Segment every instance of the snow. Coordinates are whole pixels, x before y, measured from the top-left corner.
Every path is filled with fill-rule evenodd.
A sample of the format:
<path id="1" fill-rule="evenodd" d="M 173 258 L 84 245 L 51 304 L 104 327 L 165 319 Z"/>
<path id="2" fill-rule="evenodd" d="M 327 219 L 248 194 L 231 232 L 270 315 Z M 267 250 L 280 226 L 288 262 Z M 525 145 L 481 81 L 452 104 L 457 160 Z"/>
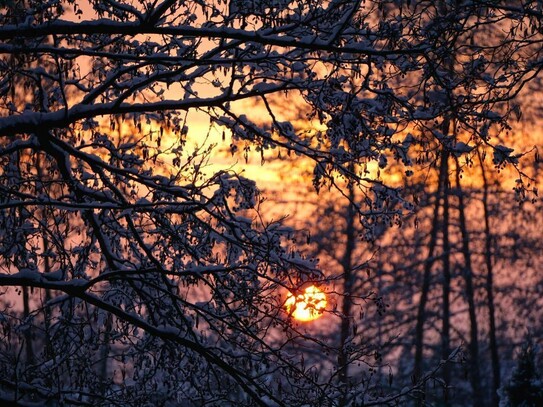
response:
<path id="1" fill-rule="evenodd" d="M 349 381 L 356 403 L 400 403 L 418 390 L 405 373 L 406 383 L 372 393 L 366 390 L 377 383 L 386 364 L 373 359 L 375 324 L 398 324 L 397 316 L 362 320 L 362 313 L 380 304 L 395 275 L 389 272 L 406 258 L 407 248 L 428 240 L 427 224 L 440 225 L 441 219 L 430 219 L 431 205 L 417 213 L 414 201 L 436 201 L 436 216 L 445 213 L 445 188 L 434 188 L 429 180 L 439 179 L 439 150 L 446 149 L 470 165 L 475 153 L 493 152 L 492 167 L 517 169 L 522 155 L 503 142 L 511 94 L 540 66 L 514 47 L 533 37 L 537 49 L 538 30 L 524 37 L 521 29 L 502 30 L 501 21 L 515 28 L 518 14 L 529 27 L 532 9 L 512 10 L 503 4 L 489 4 L 479 10 L 472 1 L 427 8 L 405 5 L 381 9 L 376 3 L 264 1 L 241 2 L 160 0 L 149 10 L 144 3 L 125 0 L 88 3 L 95 10 L 78 15 L 78 3 L 60 0 L 25 9 L 5 9 L 0 12 L 0 51 L 10 63 L 0 81 L 0 159 L 0 287 L 28 287 L 26 308 L 19 312 L 6 301 L 0 316 L 4 339 L 0 361 L 6 388 L 15 376 L 22 403 L 47 400 L 60 403 L 71 393 L 87 404 L 163 404 L 186 399 L 198 404 L 229 402 L 299 405 L 334 404 L 345 389 L 337 381 L 337 354 L 348 347 L 354 362 Z M 233 170 L 216 170 L 213 151 L 193 148 L 187 142 L 199 128 L 185 113 L 197 110 L 232 134 L 231 153 L 261 153 L 262 163 L 286 151 L 293 161 L 291 177 L 313 167 L 313 185 L 321 191 L 315 205 L 324 205 L 334 190 L 332 205 L 316 215 L 301 214 L 302 232 L 284 225 L 287 206 L 275 205 L 272 211 L 283 211 L 275 222 L 251 172 L 244 177 Z M 301 327 L 284 315 L 284 291 L 309 281 L 329 284 L 335 307 L 321 325 Z M 411 320 L 420 266 L 429 260 L 416 257 L 398 294 L 398 308 L 407 304 L 405 320 Z M 356 274 L 356 287 L 345 285 L 348 239 L 355 241 L 357 265 L 372 255 L 377 267 L 368 261 L 368 277 Z M 480 35 L 479 27 L 507 33 L 507 42 L 495 36 L 481 47 L 463 43 L 473 33 Z M 519 172 L 514 192 L 522 198 L 536 188 Z M 338 305 L 354 295 L 359 315 L 341 315 Z M 353 322 L 348 343 L 336 343 L 339 322 Z M 297 184 L 283 181 L 284 200 L 302 193 Z M 375 289 L 369 268 L 380 272 L 377 295 L 365 293 Z M 450 216 L 458 216 L 458 194 L 451 193 Z M 395 241 L 386 251 L 377 250 L 382 235 Z M 458 251 L 450 254 L 456 271 L 464 266 Z M 398 226 L 421 216 L 421 229 Z M 463 285 L 458 283 L 458 309 L 465 305 Z M 431 254 L 432 273 L 439 269 L 440 254 Z M 311 257 L 317 250 L 327 261 L 327 269 Z M 453 336 L 468 337 L 459 323 Z M 93 399 L 90 389 L 104 389 L 103 395 Z M 359 228 L 346 237 L 347 222 Z M 264 115 L 255 101 L 268 102 Z M 300 213 L 310 206 L 303 194 Z M 477 261 L 484 253 L 481 245 L 473 255 Z M 409 360 L 412 349 L 406 348 L 401 360 Z M 368 377 L 366 364 L 378 365 Z M 306 236 L 327 227 L 311 241 Z M 166 138 L 176 138 L 178 145 L 167 144 Z M 175 155 L 174 168 L 168 166 L 170 155 Z M 444 245 L 444 236 L 438 236 L 436 246 Z M 432 280 L 437 293 L 442 280 Z M 457 17 L 470 23 L 459 27 Z M 17 348 L 17 364 L 11 351 Z"/>

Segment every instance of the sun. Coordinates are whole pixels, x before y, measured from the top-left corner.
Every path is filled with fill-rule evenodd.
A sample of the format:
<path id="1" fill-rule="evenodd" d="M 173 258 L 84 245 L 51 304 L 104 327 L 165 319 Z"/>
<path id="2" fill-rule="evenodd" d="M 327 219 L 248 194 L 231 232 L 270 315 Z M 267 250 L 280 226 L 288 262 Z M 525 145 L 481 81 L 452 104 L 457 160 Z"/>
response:
<path id="1" fill-rule="evenodd" d="M 312 321 L 322 316 L 327 304 L 326 296 L 327 295 L 314 285 L 308 287 L 301 293 L 295 296 L 289 292 L 285 303 L 285 307 L 288 313 L 294 318 L 300 321 Z"/>

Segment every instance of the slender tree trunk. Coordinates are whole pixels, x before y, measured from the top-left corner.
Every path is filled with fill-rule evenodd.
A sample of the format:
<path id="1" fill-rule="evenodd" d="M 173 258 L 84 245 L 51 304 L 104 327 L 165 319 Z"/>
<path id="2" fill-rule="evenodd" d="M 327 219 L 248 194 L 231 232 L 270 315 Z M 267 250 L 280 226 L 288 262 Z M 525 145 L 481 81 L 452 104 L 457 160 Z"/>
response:
<path id="1" fill-rule="evenodd" d="M 478 327 L 476 314 L 475 295 L 473 285 L 473 273 L 469 243 L 469 236 L 466 223 L 464 198 L 460 180 L 460 165 L 456 157 L 456 185 L 458 192 L 458 200 L 459 222 L 462 240 L 462 250 L 464 261 L 463 273 L 466 286 L 466 295 L 468 303 L 468 308 L 470 324 L 470 342 L 469 346 L 470 358 L 469 367 L 470 365 L 470 380 L 473 393 L 473 406 L 478 407 L 483 405 L 483 400 L 480 385 L 479 356 Z"/>
<path id="2" fill-rule="evenodd" d="M 41 154 L 36 154 L 36 160 L 37 182 L 44 182 L 44 173 L 42 165 Z M 49 241 L 46 233 L 42 233 L 42 237 L 43 253 L 48 254 L 50 246 L 49 245 Z M 51 266 L 50 259 L 47 254 L 44 258 L 44 273 L 51 273 Z M 45 205 L 40 212 L 41 219 L 46 228 L 47 226 L 47 211 Z M 48 309 L 44 309 L 45 317 L 45 321 L 46 329 L 48 328 L 49 320 L 49 314 Z M 49 301 L 51 298 L 51 293 L 49 289 L 45 289 L 45 302 Z M 38 190 L 38 186 L 36 186 L 36 191 Z"/>
<path id="3" fill-rule="evenodd" d="M 449 207 L 449 163 L 449 153 L 445 149 L 442 154 L 442 165 L 443 171 L 446 176 L 442 177 L 443 203 L 442 228 L 443 252 L 443 274 L 442 297 L 442 328 L 441 337 L 442 343 L 441 356 L 442 360 L 447 360 L 450 354 L 450 290 L 451 278 L 450 255 L 449 224 L 450 224 Z M 451 381 L 450 367 L 448 363 L 442 367 L 442 376 L 445 386 L 443 394 L 443 405 L 448 407 L 449 403 L 448 387 Z"/>
<path id="4" fill-rule="evenodd" d="M 24 333 L 26 361 L 27 365 L 30 365 L 34 363 L 34 357 L 32 335 L 31 329 L 27 328 Z M 30 309 L 29 300 L 30 302 L 29 288 L 25 286 L 26 287 L 22 287 L 23 303 L 23 313 L 24 319 L 28 318 L 30 314 Z"/>
<path id="5" fill-rule="evenodd" d="M 348 352 L 346 352 L 346 346 L 351 332 L 352 302 L 353 275 L 352 270 L 352 260 L 355 244 L 356 235 L 355 222 L 356 211 L 352 203 L 355 197 L 353 184 L 348 186 L 349 200 L 346 216 L 346 238 L 345 251 L 341 263 L 343 271 L 344 279 L 342 312 L 341 317 L 340 339 L 338 359 L 338 366 L 339 370 L 338 374 L 339 380 L 344 386 L 344 393 L 340 401 L 340 405 L 346 405 L 347 401 L 346 393 L 348 388 L 349 368 L 348 357 Z"/>
<path id="6" fill-rule="evenodd" d="M 52 315 L 48 304 L 52 297 L 50 289 L 44 289 L 43 314 L 44 333 L 43 337 L 44 343 L 44 349 L 45 357 L 55 360 L 55 366 L 56 364 L 56 351 L 52 343 L 50 331 Z M 40 217 L 40 221 L 43 225 L 43 232 L 41 233 L 42 245 L 42 249 L 44 254 L 43 261 L 43 270 L 46 274 L 52 272 L 51 261 L 49 255 L 50 247 L 50 243 L 46 232 L 49 226 L 47 209 L 44 205 L 39 212 Z M 36 193 L 44 186 L 38 183 L 44 183 L 45 179 L 44 169 L 41 154 L 37 153 L 36 156 L 36 171 L 37 175 L 36 186 Z M 47 379 L 49 387 L 54 384 L 54 377 L 48 376 Z M 55 379 L 60 380 L 57 376 Z"/>
<path id="7" fill-rule="evenodd" d="M 110 344 L 112 324 L 113 319 L 111 313 L 107 317 L 106 322 L 104 328 L 104 339 L 102 344 L 100 348 L 100 354 L 99 373 L 103 384 L 107 383 L 108 375 L 109 362 Z M 101 391 L 104 395 L 108 387 L 104 386 Z"/>
<path id="8" fill-rule="evenodd" d="M 33 350 L 32 329 L 29 325 L 24 331 L 23 337 L 24 335 L 25 348 L 26 364 L 29 365 L 33 364 L 35 359 Z M 23 315 L 23 319 L 26 320 L 30 315 L 30 299 L 29 288 L 25 286 L 22 286 Z M 18 269 L 22 268 L 18 260 L 16 260 L 15 264 Z M 22 215 L 19 213 L 19 219 L 22 219 Z"/>
<path id="9" fill-rule="evenodd" d="M 44 289 L 45 304 L 43 306 L 44 327 L 45 335 L 45 349 L 46 353 L 49 357 L 53 355 L 54 351 L 51 341 L 50 329 L 51 323 L 51 315 L 48 303 L 52 298 L 50 289 Z M 44 254 L 49 252 L 49 242 L 47 238 L 46 233 L 42 233 L 42 240 Z M 51 266 L 49 257 L 45 255 L 44 260 L 44 273 L 51 273 Z M 42 212 L 42 216 L 45 222 L 46 217 L 45 208 L 40 212 Z"/>
<path id="10" fill-rule="evenodd" d="M 423 373 L 423 368 L 422 364 L 423 358 L 424 332 L 424 325 L 426 318 L 426 307 L 430 287 L 432 267 L 434 263 L 434 256 L 439 228 L 439 221 L 438 223 L 443 187 L 448 178 L 447 169 L 444 167 L 445 163 L 442 156 L 439 173 L 438 187 L 436 194 L 432 220 L 432 226 L 430 234 L 430 239 L 428 245 L 428 254 L 427 259 L 424 265 L 423 280 L 421 290 L 421 294 L 417 314 L 417 319 L 415 331 L 415 354 L 413 378 L 414 382 L 418 382 L 422 377 Z M 420 396 L 416 398 L 415 403 L 418 407 L 424 405 L 424 390 L 422 389 Z"/>
<path id="11" fill-rule="evenodd" d="M 29 325 L 24 331 L 26 364 L 29 365 L 33 364 L 35 359 L 34 357 L 32 335 L 32 330 Z M 29 288 L 25 286 L 22 286 L 23 314 L 24 321 L 30 316 L 30 299 Z M 22 208 L 17 208 L 15 213 L 18 221 L 19 230 L 22 224 L 24 224 L 26 216 Z M 14 262 L 17 269 L 19 270 L 26 265 L 21 258 L 19 254 L 16 253 Z M 21 162 L 21 152 L 17 151 L 16 154 L 16 158 L 18 165 L 18 171 L 19 179 L 22 179 Z M 25 245 L 25 237 L 22 237 L 22 241 L 18 244 Z"/>
<path id="12" fill-rule="evenodd" d="M 489 192 L 488 182 L 483 160 L 479 151 L 478 156 L 480 163 L 482 173 L 483 185 L 483 198 L 482 200 L 484 213 L 485 245 L 485 263 L 487 272 L 486 277 L 485 288 L 487 297 L 489 332 L 489 340 L 493 378 L 493 383 L 491 403 L 492 407 L 498 407 L 499 403 L 498 390 L 501 386 L 500 363 L 498 352 L 496 333 L 495 310 L 494 302 L 493 275 L 492 252 L 491 253 L 492 238 L 490 228 L 490 217 L 488 199 Z"/>

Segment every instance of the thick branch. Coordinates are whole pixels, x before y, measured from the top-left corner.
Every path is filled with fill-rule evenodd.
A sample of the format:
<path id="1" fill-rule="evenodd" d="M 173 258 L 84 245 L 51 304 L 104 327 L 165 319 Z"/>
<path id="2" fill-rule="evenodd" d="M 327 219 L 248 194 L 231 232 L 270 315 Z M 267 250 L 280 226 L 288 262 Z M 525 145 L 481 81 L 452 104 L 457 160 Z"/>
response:
<path id="1" fill-rule="evenodd" d="M 338 46 L 330 44 L 328 40 L 322 40 L 317 36 L 299 38 L 288 35 L 278 35 L 274 32 L 270 33 L 266 31 L 250 31 L 232 28 L 196 27 L 187 25 L 169 26 L 156 26 L 134 22 L 117 22 L 106 19 L 98 19 L 93 21 L 72 22 L 60 20 L 48 24 L 32 25 L 27 24 L 15 25 L 6 25 L 0 29 L 0 40 L 11 40 L 15 38 L 38 38 L 53 35 L 71 35 L 80 34 L 89 36 L 99 34 L 131 36 L 150 34 L 191 37 L 236 40 L 290 48 L 306 49 L 312 51 L 324 51 L 332 53 L 383 56 L 414 54 L 422 54 L 429 48 L 421 44 L 410 48 L 389 50 L 372 48 L 362 44 L 358 45 L 352 45 Z M 281 27 L 281 31 L 287 31 L 292 27 Z"/>

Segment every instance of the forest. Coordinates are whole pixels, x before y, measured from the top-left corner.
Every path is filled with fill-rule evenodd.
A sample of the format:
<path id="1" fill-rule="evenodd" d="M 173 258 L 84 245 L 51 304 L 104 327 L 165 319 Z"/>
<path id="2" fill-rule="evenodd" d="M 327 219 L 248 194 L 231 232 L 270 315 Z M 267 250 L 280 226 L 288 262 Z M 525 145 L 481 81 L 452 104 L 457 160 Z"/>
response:
<path id="1" fill-rule="evenodd" d="M 533 0 L 0 0 L 0 406 L 242 406 L 329 407 L 410 406 L 543 407 L 543 209 L 539 194 L 543 162 L 543 1 Z"/>

